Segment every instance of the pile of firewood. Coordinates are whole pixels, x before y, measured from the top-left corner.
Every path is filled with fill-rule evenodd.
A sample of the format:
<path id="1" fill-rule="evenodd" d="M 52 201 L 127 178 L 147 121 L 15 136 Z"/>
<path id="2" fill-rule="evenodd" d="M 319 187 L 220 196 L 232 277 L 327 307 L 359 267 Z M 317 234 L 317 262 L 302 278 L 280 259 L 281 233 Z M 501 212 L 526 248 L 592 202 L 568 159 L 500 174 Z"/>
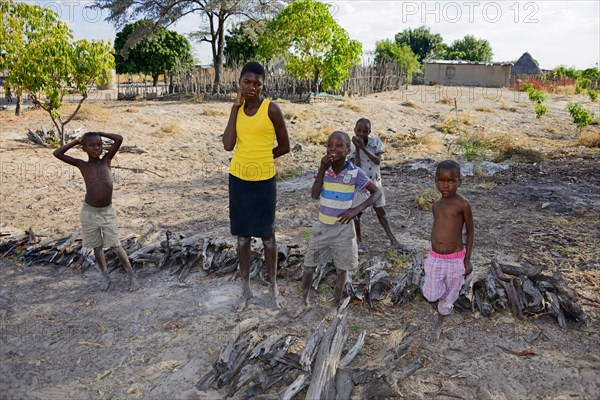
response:
<path id="1" fill-rule="evenodd" d="M 132 234 L 121 238 L 120 242 L 134 267 L 143 267 L 149 264 L 168 269 L 182 281 L 195 269 L 203 271 L 207 274 L 225 275 L 236 271 L 238 266 L 236 251 L 233 242 L 219 237 L 206 237 L 200 234 L 191 235 L 177 234 L 167 231 L 163 235 L 151 229 L 140 236 Z M 85 270 L 94 264 L 92 250 L 82 246 L 81 233 L 79 229 L 66 236 L 44 238 L 35 234 L 31 229 L 25 232 L 16 230 L 3 229 L 0 234 L 4 238 L 0 243 L 0 252 L 4 257 L 16 256 L 25 264 L 53 264 Z M 280 268 L 291 267 L 300 268 L 303 257 L 298 245 L 280 245 L 278 247 L 278 263 Z M 262 247 L 255 240 L 252 244 L 251 259 L 251 278 L 258 276 L 263 280 L 267 279 L 263 266 Z M 109 273 L 120 267 L 116 253 L 108 251 L 106 257 Z"/>
<path id="2" fill-rule="evenodd" d="M 459 310 L 479 311 L 483 316 L 489 316 L 495 311 L 510 310 L 516 318 L 522 319 L 526 316 L 548 314 L 554 317 L 562 328 L 568 319 L 584 324 L 587 319 L 573 292 L 559 274 L 549 275 L 538 266 L 520 265 L 496 258 L 486 266 L 476 269 L 466 280 L 456 305 Z M 188 236 L 167 231 L 163 234 L 150 229 L 142 235 L 128 235 L 120 240 L 134 267 L 142 267 L 149 264 L 168 269 L 183 282 L 192 271 L 202 271 L 207 274 L 224 275 L 237 271 L 238 265 L 235 247 L 232 241 L 217 237 L 206 237 L 199 234 Z M 401 306 L 419 294 L 424 281 L 423 254 L 415 253 L 412 257 L 412 265 L 397 277 L 389 275 L 389 263 L 375 256 L 350 277 L 345 290 L 352 299 L 367 303 L 373 308 L 373 301 L 389 296 L 394 304 Z M 31 231 L 23 232 L 6 230 L 0 233 L 4 238 L 0 245 L 0 252 L 3 256 L 16 255 L 26 264 L 54 264 L 85 270 L 94 264 L 91 249 L 83 248 L 79 229 L 64 237 L 40 238 Z M 278 244 L 278 265 L 280 273 L 295 279 L 301 279 L 303 256 L 300 246 Z M 250 278 L 258 277 L 262 282 L 267 282 L 261 245 L 252 242 Z M 331 262 L 318 266 L 312 285 L 316 290 L 327 275 L 335 272 L 335 266 Z M 106 256 L 109 273 L 121 266 L 116 255 L 109 251 Z"/>
<path id="3" fill-rule="evenodd" d="M 380 363 L 354 368 L 348 367 L 363 346 L 366 330 L 360 333 L 354 345 L 346 350 L 346 343 L 349 335 L 347 305 L 350 298 L 347 298 L 335 315 L 327 317 L 307 336 L 301 351 L 295 352 L 291 350 L 302 339 L 286 334 L 274 334 L 262 340 L 256 332 L 259 323 L 257 318 L 244 320 L 232 331 L 226 345 L 211 368 L 196 384 L 197 389 L 204 391 L 212 387 L 225 390 L 228 398 L 238 394 L 243 400 L 263 395 L 271 398 L 290 399 L 307 386 L 306 399 L 330 398 L 335 399 L 350 399 L 357 386 L 362 392 L 362 397 L 367 398 L 396 396 L 400 394 L 399 383 L 424 365 L 418 358 L 403 366 L 403 356 L 410 345 L 406 339 L 408 331 L 395 335 L 395 339 L 382 355 Z M 275 393 L 274 386 L 279 387 L 279 392 Z"/>
<path id="4" fill-rule="evenodd" d="M 458 310 L 469 311 L 478 311 L 485 316 L 490 316 L 493 312 L 509 309 L 515 318 L 522 319 L 526 316 L 549 314 L 557 320 L 561 328 L 565 327 L 567 319 L 580 323 L 587 323 L 587 317 L 582 308 L 577 302 L 575 293 L 570 289 L 559 272 L 552 275 L 544 274 L 542 267 L 529 265 L 521 265 L 496 257 L 486 266 L 477 269 L 467 277 L 455 306 Z M 401 305 L 415 297 L 420 291 L 424 281 L 423 258 L 422 254 L 415 254 L 413 258 L 413 265 L 403 274 L 398 277 L 392 282 L 391 299 L 396 305 Z"/>

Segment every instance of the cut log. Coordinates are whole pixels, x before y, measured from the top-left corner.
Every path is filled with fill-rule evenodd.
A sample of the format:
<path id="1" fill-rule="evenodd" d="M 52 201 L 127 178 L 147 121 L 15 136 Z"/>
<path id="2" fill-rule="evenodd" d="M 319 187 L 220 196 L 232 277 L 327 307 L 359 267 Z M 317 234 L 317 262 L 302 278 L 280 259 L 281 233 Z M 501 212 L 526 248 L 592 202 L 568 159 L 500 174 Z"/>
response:
<path id="1" fill-rule="evenodd" d="M 353 360 L 356 356 L 364 344 L 364 340 L 367 332 L 363 330 L 357 339 L 356 343 L 354 345 L 346 354 L 342 359 L 339 364 L 339 368 L 344 368 L 348 366 Z"/>
<path id="2" fill-rule="evenodd" d="M 334 378 L 340 359 L 342 349 L 348 334 L 346 329 L 347 319 L 347 311 L 336 315 L 328 327 L 321 341 L 310 383 L 307 393 L 306 398 L 311 399 L 320 399 L 322 395 L 326 398 L 335 398 L 335 382 Z"/>
<path id="3" fill-rule="evenodd" d="M 301 374 L 295 379 L 293 383 L 280 393 L 279 396 L 280 400 L 290 400 L 299 392 L 305 387 L 309 384 L 311 378 L 311 374 L 307 372 Z"/>
<path id="4" fill-rule="evenodd" d="M 542 272 L 542 266 L 522 265 L 502 259 L 498 259 L 497 261 L 500 268 L 502 272 L 509 275 L 522 277 L 523 276 L 530 278 L 534 277 L 538 275 Z"/>

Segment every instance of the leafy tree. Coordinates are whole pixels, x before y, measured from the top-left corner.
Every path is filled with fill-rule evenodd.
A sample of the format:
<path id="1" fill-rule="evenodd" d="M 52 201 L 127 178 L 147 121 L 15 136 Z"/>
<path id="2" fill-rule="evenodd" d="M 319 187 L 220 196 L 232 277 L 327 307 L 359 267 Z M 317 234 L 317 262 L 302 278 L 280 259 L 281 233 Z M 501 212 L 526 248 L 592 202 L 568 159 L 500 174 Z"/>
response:
<path id="1" fill-rule="evenodd" d="M 241 64 L 256 58 L 258 52 L 260 35 L 265 33 L 267 21 L 263 20 L 260 21 L 246 20 L 230 29 L 225 37 L 225 46 L 224 50 L 225 64 L 230 67 L 236 64 Z"/>
<path id="2" fill-rule="evenodd" d="M 60 136 L 61 144 L 64 143 L 64 128 L 74 117 L 87 97 L 89 88 L 93 85 L 101 82 L 105 72 L 114 67 L 114 59 L 111 45 L 102 41 L 72 40 L 72 33 L 54 11 L 35 5 L 9 0 L 0 3 L 0 9 L 3 15 L 0 33 L 0 47 L 5 49 L 0 58 L 0 69 L 10 71 L 6 83 L 13 88 L 19 100 L 24 92 L 32 96 L 33 102 L 49 113 L 50 117 Z M 75 109 L 69 116 L 61 116 L 64 95 L 74 88 L 82 95 Z"/>
<path id="3" fill-rule="evenodd" d="M 404 78 L 411 77 L 412 73 L 418 70 L 420 66 L 418 56 L 414 54 L 410 47 L 406 45 L 400 46 L 388 39 L 386 40 L 376 42 L 375 55 L 375 64 L 382 64 L 391 61 L 396 61 L 399 67 L 402 69 Z"/>
<path id="4" fill-rule="evenodd" d="M 128 45 L 133 46 L 157 26 L 167 27 L 175 23 L 181 18 L 193 13 L 199 17 L 199 30 L 191 34 L 190 37 L 200 42 L 208 42 L 211 46 L 213 62 L 215 73 L 214 83 L 219 87 L 221 80 L 224 58 L 224 49 L 226 24 L 232 16 L 237 16 L 243 18 L 260 18 L 274 13 L 281 9 L 286 0 L 275 0 L 269 1 L 259 0 L 149 0 L 93 0 L 90 7 L 102 10 L 106 10 L 110 13 L 106 20 L 120 27 L 131 21 L 144 17 L 155 22 L 154 28 L 142 27 L 133 35 L 134 39 Z"/>
<path id="5" fill-rule="evenodd" d="M 600 70 L 596 67 L 592 67 L 594 68 L 589 68 L 582 71 L 581 73 L 581 77 L 586 78 L 592 80 L 599 80 L 600 78 Z"/>
<path id="6" fill-rule="evenodd" d="M 267 31 L 260 39 L 259 54 L 268 59 L 278 55 L 282 56 L 285 61 L 285 68 L 291 75 L 301 78 L 310 78 L 315 82 L 317 91 L 320 84 L 325 90 L 338 88 L 348 76 L 350 68 L 358 63 L 362 50 L 362 46 L 360 42 L 350 39 L 346 31 L 338 25 L 329 12 L 330 5 L 314 0 L 294 0 L 268 24 Z"/>
<path id="7" fill-rule="evenodd" d="M 549 74 L 551 78 L 556 79 L 560 79 L 569 78 L 575 81 L 581 76 L 581 72 L 576 69 L 577 68 L 572 67 L 568 68 L 564 65 L 560 65 L 554 69 Z"/>
<path id="8" fill-rule="evenodd" d="M 429 58 L 438 58 L 444 54 L 443 37 L 439 34 L 434 34 L 430 32 L 430 27 L 422 26 L 416 29 L 408 28 L 395 35 L 395 43 L 400 47 L 405 46 L 409 46 L 412 51 L 417 57 L 419 62 L 423 62 L 424 59 Z"/>
<path id="9" fill-rule="evenodd" d="M 150 27 L 154 24 L 148 20 L 141 20 L 134 23 L 125 25 L 122 31 L 118 32 L 115 39 L 115 60 L 117 73 L 122 74 L 142 73 L 152 76 L 154 86 L 157 85 L 159 75 L 178 70 L 187 70 L 193 66 L 193 58 L 189 41 L 184 36 L 161 27 L 157 27 L 151 34 L 140 41 L 133 47 L 128 47 L 128 41 L 132 41 L 132 35 L 144 27 Z"/>
<path id="10" fill-rule="evenodd" d="M 488 62 L 492 60 L 493 53 L 490 45 L 488 41 L 484 39 L 477 39 L 472 35 L 466 35 L 463 39 L 455 40 L 447 50 L 446 59 L 451 60 L 464 60 L 478 62 Z"/>

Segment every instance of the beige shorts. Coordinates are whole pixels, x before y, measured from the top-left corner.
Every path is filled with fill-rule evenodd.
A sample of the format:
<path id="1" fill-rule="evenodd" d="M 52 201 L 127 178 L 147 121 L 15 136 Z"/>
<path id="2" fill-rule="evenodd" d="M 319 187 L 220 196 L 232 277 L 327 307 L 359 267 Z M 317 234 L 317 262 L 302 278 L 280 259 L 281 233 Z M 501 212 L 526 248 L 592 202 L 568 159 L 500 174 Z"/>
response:
<path id="1" fill-rule="evenodd" d="M 352 206 L 353 208 L 361 204 L 365 201 L 370 197 L 370 192 L 365 189 L 361 190 L 355 190 L 353 199 Z M 376 187 L 381 191 L 381 197 L 372 205 L 376 208 L 380 208 L 385 206 L 386 204 L 384 192 L 382 183 L 381 179 L 376 181 L 372 181 Z"/>
<path id="2" fill-rule="evenodd" d="M 330 225 L 317 221 L 312 229 L 310 241 L 305 255 L 304 262 L 305 267 L 310 268 L 314 268 L 332 261 L 338 270 L 351 271 L 358 267 L 358 249 L 355 232 L 354 223 Z"/>
<path id="3" fill-rule="evenodd" d="M 111 205 L 101 208 L 93 207 L 84 202 L 80 214 L 81 227 L 82 231 L 83 245 L 88 248 L 105 247 L 103 248 L 120 246 L 117 224 L 116 223 L 116 213 Z"/>

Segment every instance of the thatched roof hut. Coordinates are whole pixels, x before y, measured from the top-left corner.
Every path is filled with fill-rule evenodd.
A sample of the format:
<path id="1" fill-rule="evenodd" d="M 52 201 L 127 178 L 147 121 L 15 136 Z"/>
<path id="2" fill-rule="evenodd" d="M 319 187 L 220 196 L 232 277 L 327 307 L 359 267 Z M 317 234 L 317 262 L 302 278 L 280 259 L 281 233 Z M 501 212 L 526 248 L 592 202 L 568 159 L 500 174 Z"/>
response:
<path id="1" fill-rule="evenodd" d="M 511 71 L 512 75 L 531 75 L 540 74 L 541 72 L 540 68 L 536 65 L 531 55 L 526 51 L 516 62 L 512 67 Z"/>

